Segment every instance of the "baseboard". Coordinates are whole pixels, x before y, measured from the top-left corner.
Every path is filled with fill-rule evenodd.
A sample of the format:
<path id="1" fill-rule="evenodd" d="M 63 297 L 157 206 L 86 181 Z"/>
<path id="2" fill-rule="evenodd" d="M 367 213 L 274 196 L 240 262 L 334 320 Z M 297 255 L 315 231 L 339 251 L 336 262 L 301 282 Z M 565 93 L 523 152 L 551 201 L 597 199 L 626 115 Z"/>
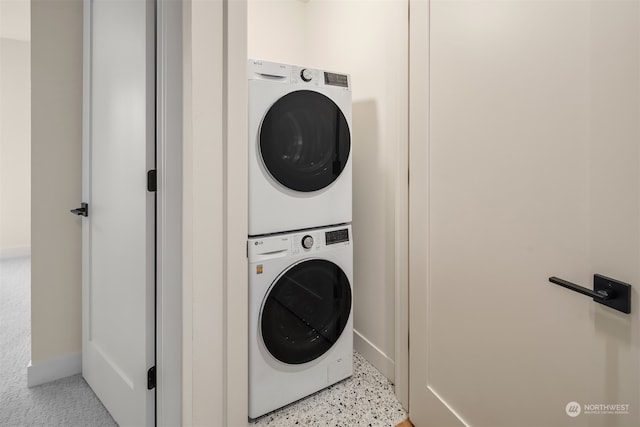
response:
<path id="1" fill-rule="evenodd" d="M 82 372 L 82 353 L 79 352 L 52 359 L 32 365 L 30 361 L 27 371 L 27 386 L 32 387 L 43 384 L 73 375 L 77 374 Z"/>
<path id="2" fill-rule="evenodd" d="M 31 254 L 31 247 L 19 247 L 17 248 L 4 248 L 0 249 L 0 259 L 12 258 L 30 256 Z"/>
<path id="3" fill-rule="evenodd" d="M 356 330 L 354 328 L 354 349 L 360 354 L 379 371 L 393 383 L 395 382 L 395 362 L 390 358 L 381 350 Z"/>

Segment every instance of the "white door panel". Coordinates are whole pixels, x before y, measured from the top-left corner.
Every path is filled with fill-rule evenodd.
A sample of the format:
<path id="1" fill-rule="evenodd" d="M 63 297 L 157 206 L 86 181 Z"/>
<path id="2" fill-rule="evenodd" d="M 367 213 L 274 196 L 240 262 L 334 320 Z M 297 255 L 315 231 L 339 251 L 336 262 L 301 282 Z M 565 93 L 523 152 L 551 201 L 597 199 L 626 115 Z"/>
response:
<path id="1" fill-rule="evenodd" d="M 411 372 L 411 418 L 417 426 L 455 423 L 454 418 L 471 426 L 553 426 L 576 425 L 611 426 L 640 425 L 640 327 L 637 292 L 640 282 L 640 1 L 451 1 L 437 0 L 411 8 L 429 28 L 425 62 L 414 59 L 413 71 L 429 67 L 429 103 L 421 111 L 429 116 L 429 130 L 414 127 L 412 139 L 412 236 L 419 239 L 412 243 Z M 552 275 L 592 288 L 594 272 L 633 284 L 630 316 L 593 302 L 590 298 L 547 282 Z M 584 413 L 588 404 L 627 404 L 619 414 Z M 565 405 L 574 401 L 582 405 L 582 414 L 574 418 L 565 413 Z M 419 84 L 412 73 L 414 91 Z"/>
<path id="2" fill-rule="evenodd" d="M 154 55 L 153 2 L 147 1 L 94 0 L 85 2 L 85 92 L 85 174 L 84 197 L 89 203 L 89 215 L 83 226 L 84 249 L 83 276 L 83 375 L 119 425 L 153 425 L 155 390 L 147 390 L 147 370 L 154 365 L 154 300 L 155 194 L 147 191 L 147 170 L 154 169 L 155 144 L 154 123 Z"/>

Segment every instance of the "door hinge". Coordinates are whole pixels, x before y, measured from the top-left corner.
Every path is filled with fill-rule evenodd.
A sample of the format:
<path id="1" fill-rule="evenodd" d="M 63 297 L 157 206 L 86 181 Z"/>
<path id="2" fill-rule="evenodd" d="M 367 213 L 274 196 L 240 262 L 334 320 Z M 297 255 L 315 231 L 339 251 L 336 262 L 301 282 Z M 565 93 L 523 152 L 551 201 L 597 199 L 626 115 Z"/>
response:
<path id="1" fill-rule="evenodd" d="M 83 202 L 82 204 L 81 202 L 81 207 L 79 208 L 74 209 L 70 210 L 70 212 L 76 215 L 87 217 L 88 217 L 88 213 L 89 209 L 88 204 Z"/>
<path id="2" fill-rule="evenodd" d="M 147 377 L 147 386 L 148 390 L 154 389 L 156 386 L 156 370 L 155 365 L 148 370 Z"/>
<path id="3" fill-rule="evenodd" d="M 149 170 L 147 174 L 147 190 L 150 192 L 156 192 L 157 190 L 157 177 L 156 170 Z"/>

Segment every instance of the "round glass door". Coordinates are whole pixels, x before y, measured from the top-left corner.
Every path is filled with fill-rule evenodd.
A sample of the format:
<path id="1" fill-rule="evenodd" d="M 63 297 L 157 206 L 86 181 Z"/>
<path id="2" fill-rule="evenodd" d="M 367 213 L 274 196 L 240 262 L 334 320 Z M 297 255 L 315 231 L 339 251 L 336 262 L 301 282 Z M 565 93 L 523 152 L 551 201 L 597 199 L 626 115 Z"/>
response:
<path id="1" fill-rule="evenodd" d="M 349 281 L 342 269 L 332 262 L 317 259 L 302 262 L 292 267 L 282 275 L 272 287 L 263 305 L 261 316 L 261 332 L 266 348 L 279 361 L 289 364 L 302 364 L 318 358 L 333 346 L 343 332 L 350 314 L 352 297 Z"/>
<path id="2" fill-rule="evenodd" d="M 310 192 L 322 189 L 334 182 L 345 168 L 350 151 L 350 131 L 343 113 L 331 99 L 317 92 L 304 90 L 289 93 L 278 100 L 268 111 L 261 126 L 259 141 L 260 151 L 265 167 L 274 179 L 287 188 L 303 192 Z"/>

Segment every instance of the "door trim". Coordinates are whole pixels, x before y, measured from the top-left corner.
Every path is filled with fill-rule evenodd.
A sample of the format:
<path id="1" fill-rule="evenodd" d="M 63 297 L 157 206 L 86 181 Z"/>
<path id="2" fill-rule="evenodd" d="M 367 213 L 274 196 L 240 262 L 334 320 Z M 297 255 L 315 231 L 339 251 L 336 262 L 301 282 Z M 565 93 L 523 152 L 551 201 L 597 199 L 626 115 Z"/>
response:
<path id="1" fill-rule="evenodd" d="M 156 0 L 156 113 L 157 185 L 156 286 L 156 418 L 158 426 L 170 426 L 182 424 L 182 293 L 182 137 L 183 133 L 182 58 L 182 3 L 174 0 Z"/>
<path id="2" fill-rule="evenodd" d="M 418 302 L 425 301 L 430 289 L 429 264 L 429 222 L 430 185 L 411 185 L 411 183 L 429 183 L 430 136 L 430 0 L 410 0 L 409 47 L 409 84 L 411 89 L 409 93 L 409 274 L 409 329 L 423 331 L 427 334 L 427 348 L 429 341 L 429 307 L 421 307 Z M 419 388 L 429 382 L 428 351 L 423 355 L 414 346 L 409 348 L 410 369 L 409 400 L 409 416 L 417 423 L 422 422 L 414 408 L 422 408 L 421 413 L 430 412 L 430 420 L 435 420 L 442 425 L 467 425 L 457 413 L 430 387 L 426 391 Z M 415 362 L 420 359 L 420 363 Z"/>
<path id="3" fill-rule="evenodd" d="M 395 242 L 395 256 L 394 267 L 395 273 L 394 334 L 395 338 L 394 373 L 395 395 L 405 410 L 409 410 L 409 312 L 409 225 L 409 163 L 410 141 L 409 136 L 410 126 L 409 115 L 410 107 L 409 103 L 410 95 L 409 66 L 410 53 L 409 49 L 410 21 L 406 28 L 406 62 L 403 67 L 406 74 L 405 82 L 402 88 L 406 94 L 403 98 L 402 109 L 398 114 L 398 120 L 402 121 L 400 128 L 401 132 L 398 136 L 395 170 L 395 210 L 394 214 L 395 220 L 394 230 Z M 407 20 L 410 16 L 410 1 L 406 0 Z"/>
<path id="4" fill-rule="evenodd" d="M 91 130 L 91 111 L 89 107 L 91 103 L 91 50 L 92 40 L 91 36 L 92 20 L 92 9 L 91 0 L 83 0 L 83 67 L 82 118 L 82 201 L 87 203 L 91 206 L 90 190 L 91 184 L 90 164 L 91 158 L 91 146 L 90 142 Z M 82 331 L 82 336 L 81 345 L 85 342 L 84 320 L 87 315 L 86 311 L 89 303 L 89 297 L 85 291 L 85 285 L 89 283 L 90 277 L 89 271 L 85 266 L 89 266 L 90 256 L 90 243 L 89 222 L 86 220 L 82 220 L 81 231 L 82 246 L 81 269 L 82 297 L 82 315 L 81 319 Z"/>

